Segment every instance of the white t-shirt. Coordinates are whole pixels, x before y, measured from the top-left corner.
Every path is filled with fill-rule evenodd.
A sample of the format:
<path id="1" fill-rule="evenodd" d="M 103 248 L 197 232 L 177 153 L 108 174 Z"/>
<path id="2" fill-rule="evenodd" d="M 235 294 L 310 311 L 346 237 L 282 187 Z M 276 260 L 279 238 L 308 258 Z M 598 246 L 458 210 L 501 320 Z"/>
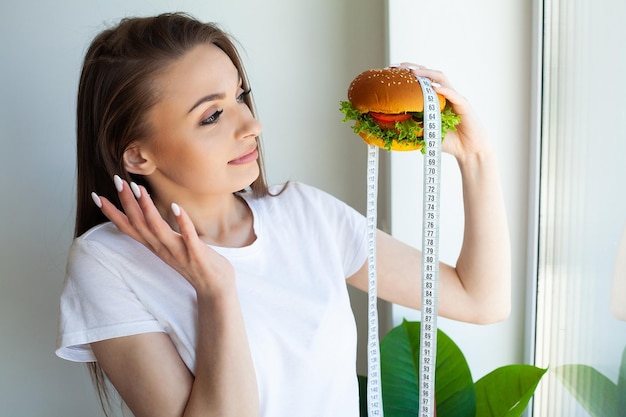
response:
<path id="1" fill-rule="evenodd" d="M 366 219 L 353 209 L 326 193 L 300 183 L 291 183 L 280 196 L 258 199 L 242 194 L 253 212 L 256 241 L 249 246 L 241 248 L 213 247 L 231 262 L 236 272 L 237 286 L 259 386 L 261 415 L 267 417 L 315 417 L 324 416 L 357 417 L 359 413 L 356 371 L 356 328 L 349 300 L 345 279 L 355 273 L 366 261 Z M 99 340 L 149 332 L 167 332 L 188 368 L 194 373 L 197 335 L 196 294 L 191 284 L 142 245 L 118 231 L 111 222 L 93 228 L 75 240 L 71 248 L 67 268 L 67 275 L 61 300 L 61 312 L 57 356 L 68 360 L 86 362 L 96 360 L 88 344 Z"/>

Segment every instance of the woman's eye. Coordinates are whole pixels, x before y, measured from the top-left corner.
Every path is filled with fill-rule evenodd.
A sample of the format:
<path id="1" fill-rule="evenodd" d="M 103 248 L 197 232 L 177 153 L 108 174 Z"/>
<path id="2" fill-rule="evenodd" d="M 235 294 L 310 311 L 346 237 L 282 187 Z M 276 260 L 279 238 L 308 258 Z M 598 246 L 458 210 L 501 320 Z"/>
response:
<path id="1" fill-rule="evenodd" d="M 202 120 L 200 123 L 201 126 L 213 124 L 217 122 L 220 116 L 223 112 L 223 110 L 219 110 L 217 111 L 216 111 L 208 117 Z"/>
<path id="2" fill-rule="evenodd" d="M 241 103 L 243 103 L 246 97 L 247 96 L 251 93 L 251 89 L 249 89 L 243 92 L 237 97 L 237 101 Z"/>

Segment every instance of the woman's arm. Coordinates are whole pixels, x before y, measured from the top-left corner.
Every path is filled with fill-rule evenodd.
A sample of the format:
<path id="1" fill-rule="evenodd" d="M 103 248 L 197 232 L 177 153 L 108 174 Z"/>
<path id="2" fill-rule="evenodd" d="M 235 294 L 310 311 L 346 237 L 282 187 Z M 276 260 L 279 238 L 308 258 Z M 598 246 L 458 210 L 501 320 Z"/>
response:
<path id="1" fill-rule="evenodd" d="M 207 416 L 258 416 L 257 389 L 243 321 L 236 297 L 219 300 L 198 296 L 199 333 L 196 357 L 196 373 L 195 378 L 184 364 L 168 335 L 164 333 L 149 333 L 101 341 L 92 344 L 95 356 L 115 388 L 136 417 Z"/>
<path id="2" fill-rule="evenodd" d="M 463 243 L 460 254 L 455 266 L 440 263 L 439 276 L 439 314 L 452 319 L 477 323 L 490 323 L 505 319 L 510 313 L 511 270 L 510 245 L 507 221 L 496 161 L 493 152 L 486 142 L 486 134 L 465 98 L 453 89 L 445 76 L 441 72 L 413 66 L 412 73 L 430 78 L 435 84 L 436 91 L 445 96 L 461 119 L 456 132 L 449 130 L 443 143 L 443 150 L 453 155 L 457 159 L 462 177 L 465 224 Z M 377 241 L 378 294 L 383 299 L 413 308 L 421 308 L 421 252 L 379 231 Z M 360 271 L 348 280 L 350 284 L 367 291 L 367 263 Z"/>
<path id="3" fill-rule="evenodd" d="M 199 239 L 191 221 L 182 209 L 176 217 L 181 234 L 174 233 L 153 205 L 145 189 L 141 188 L 141 196 L 135 200 L 127 184 L 123 182 L 120 199 L 124 208 L 124 214 L 103 197 L 99 202 L 104 213 L 120 230 L 144 244 L 187 279 L 196 290 L 198 313 L 198 337 L 195 376 L 187 369 L 169 337 L 164 333 L 150 333 L 106 340 L 92 344 L 93 351 L 102 368 L 122 398 L 137 417 L 206 416 L 258 416 L 259 406 L 255 373 L 235 284 L 234 270 L 228 261 Z"/>

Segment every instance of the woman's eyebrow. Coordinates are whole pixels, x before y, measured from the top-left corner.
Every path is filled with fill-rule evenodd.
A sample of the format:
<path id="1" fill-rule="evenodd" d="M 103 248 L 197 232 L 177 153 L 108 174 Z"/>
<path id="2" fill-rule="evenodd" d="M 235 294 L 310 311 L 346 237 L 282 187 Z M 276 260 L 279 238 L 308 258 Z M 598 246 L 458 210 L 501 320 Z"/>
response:
<path id="1" fill-rule="evenodd" d="M 222 99 L 224 99 L 225 95 L 224 93 L 214 93 L 201 98 L 192 106 L 188 112 L 189 113 L 190 113 L 197 107 L 201 104 L 205 102 Z"/>
<path id="2" fill-rule="evenodd" d="M 193 111 L 196 107 L 205 102 L 216 100 L 220 100 L 225 98 L 225 94 L 223 93 L 214 93 L 201 98 L 192 106 L 188 112 L 189 113 Z M 238 79 L 237 84 L 241 86 L 242 80 L 241 74 L 238 74 Z"/>

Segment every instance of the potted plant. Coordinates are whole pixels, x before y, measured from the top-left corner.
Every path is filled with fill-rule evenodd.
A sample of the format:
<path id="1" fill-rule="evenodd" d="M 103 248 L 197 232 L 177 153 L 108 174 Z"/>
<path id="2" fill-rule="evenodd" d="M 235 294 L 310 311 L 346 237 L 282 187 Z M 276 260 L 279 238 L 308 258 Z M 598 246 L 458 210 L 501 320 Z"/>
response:
<path id="1" fill-rule="evenodd" d="M 435 380 L 436 417 L 519 417 L 528 404 L 540 380 L 547 370 L 530 365 L 518 364 L 505 366 L 498 368 L 474 382 L 464 355 L 452 339 L 439 329 L 438 333 Z M 410 322 L 405 320 L 389 332 L 382 340 L 380 346 L 381 375 L 383 410 L 386 417 L 414 417 L 418 415 L 419 394 L 420 334 L 420 322 Z M 361 392 L 361 416 L 367 417 L 366 377 L 359 376 Z"/>

